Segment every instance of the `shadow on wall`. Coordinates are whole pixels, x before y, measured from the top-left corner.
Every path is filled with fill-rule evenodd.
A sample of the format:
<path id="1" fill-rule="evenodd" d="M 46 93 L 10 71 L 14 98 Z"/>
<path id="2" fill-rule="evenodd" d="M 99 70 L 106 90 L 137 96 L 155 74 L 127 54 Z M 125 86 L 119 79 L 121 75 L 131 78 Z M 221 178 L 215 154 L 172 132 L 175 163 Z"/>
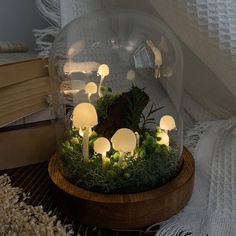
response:
<path id="1" fill-rule="evenodd" d="M 44 28 L 48 26 L 48 24 L 40 15 L 36 7 L 34 0 L 9 0 L 5 1 L 0 1 L 0 41 L 9 41 L 13 42 L 20 41 L 25 43 L 30 49 L 30 50 L 34 50 L 35 46 L 35 40 L 32 31 L 35 28 Z"/>

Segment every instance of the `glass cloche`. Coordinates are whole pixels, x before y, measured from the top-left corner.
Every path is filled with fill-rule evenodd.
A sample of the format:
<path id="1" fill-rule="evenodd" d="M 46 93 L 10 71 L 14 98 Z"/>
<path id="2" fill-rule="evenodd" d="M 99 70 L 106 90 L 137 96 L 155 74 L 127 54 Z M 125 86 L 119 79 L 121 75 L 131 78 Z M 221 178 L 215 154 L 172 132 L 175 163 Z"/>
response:
<path id="1" fill-rule="evenodd" d="M 53 102 L 57 119 L 62 123 L 65 131 L 62 137 L 58 137 L 58 157 L 61 161 L 61 170 L 65 178 L 75 185 L 91 191 L 109 193 L 128 193 L 141 192 L 161 186 L 176 176 L 181 169 L 183 144 L 182 111 L 182 72 L 183 62 L 181 49 L 176 38 L 166 25 L 158 19 L 140 12 L 126 11 L 111 11 L 113 12 L 94 13 L 87 17 L 82 17 L 73 21 L 64 28 L 57 37 L 52 48 L 49 61 L 49 65 L 53 88 Z"/>

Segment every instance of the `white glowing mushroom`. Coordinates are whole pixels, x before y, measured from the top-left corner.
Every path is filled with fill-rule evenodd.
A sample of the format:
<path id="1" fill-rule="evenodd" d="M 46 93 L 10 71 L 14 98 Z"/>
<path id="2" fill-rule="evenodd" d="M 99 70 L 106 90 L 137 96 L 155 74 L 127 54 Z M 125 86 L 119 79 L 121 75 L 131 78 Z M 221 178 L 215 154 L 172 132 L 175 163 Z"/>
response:
<path id="1" fill-rule="evenodd" d="M 72 118 L 73 123 L 73 127 L 79 130 L 81 128 L 83 131 L 84 129 L 83 138 L 83 155 L 85 159 L 88 159 L 89 155 L 89 145 L 88 147 L 89 139 L 89 129 L 97 125 L 98 121 L 97 113 L 95 108 L 92 104 L 88 103 L 81 103 L 75 107 L 73 111 L 73 120 Z"/>
<path id="2" fill-rule="evenodd" d="M 160 127 L 161 129 L 166 131 L 166 133 L 171 130 L 176 129 L 176 125 L 175 120 L 172 116 L 168 115 L 163 116 L 160 120 Z"/>
<path id="3" fill-rule="evenodd" d="M 158 141 L 157 142 L 158 144 L 163 145 L 163 144 L 167 146 L 169 146 L 169 137 L 167 133 L 163 132 L 159 133 L 158 133 L 157 137 L 161 139 Z"/>
<path id="4" fill-rule="evenodd" d="M 103 137 L 101 137 L 97 139 L 94 143 L 94 151 L 97 153 L 102 155 L 102 162 L 104 166 L 107 163 L 106 158 L 106 154 L 109 150 L 110 151 L 111 146 L 109 140 Z"/>
<path id="5" fill-rule="evenodd" d="M 89 82 L 85 87 L 85 93 L 88 94 L 88 99 L 90 103 L 91 101 L 91 99 L 90 98 L 92 94 L 96 94 L 97 92 L 97 85 L 93 82 Z"/>
<path id="6" fill-rule="evenodd" d="M 98 91 L 99 97 L 102 97 L 102 93 L 101 89 L 104 78 L 109 75 L 110 71 L 109 73 L 109 66 L 105 64 L 103 64 L 99 66 L 97 73 L 100 77 L 101 76 L 100 80 L 99 87 Z"/>
<path id="7" fill-rule="evenodd" d="M 131 153 L 132 156 L 136 145 L 136 138 L 135 133 L 131 130 L 127 128 L 122 128 L 118 130 L 117 130 L 111 139 L 112 145 L 114 150 L 119 151 L 120 155 L 119 161 L 119 165 L 123 160 L 126 153 Z"/>

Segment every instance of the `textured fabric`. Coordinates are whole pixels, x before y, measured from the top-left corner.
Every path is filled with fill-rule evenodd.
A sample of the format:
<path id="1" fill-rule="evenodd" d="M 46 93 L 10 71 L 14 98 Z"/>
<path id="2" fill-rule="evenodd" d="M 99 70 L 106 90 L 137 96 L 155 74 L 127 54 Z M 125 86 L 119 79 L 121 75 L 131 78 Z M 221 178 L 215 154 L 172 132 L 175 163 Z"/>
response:
<path id="1" fill-rule="evenodd" d="M 192 235 L 197 236 L 201 235 L 216 236 L 231 236 L 235 235 L 236 229 L 236 193 L 235 189 L 236 183 L 236 120 L 224 120 L 218 121 L 206 122 L 196 126 L 196 127 L 188 132 L 185 139 L 185 145 L 193 152 L 196 163 L 195 185 L 192 197 L 190 201 L 183 211 L 162 225 L 161 230 L 157 232 L 156 236 L 164 236 Z"/>
<path id="2" fill-rule="evenodd" d="M 214 0 L 176 0 L 151 0 L 151 3 L 159 14 L 192 52 L 215 74 L 212 74 L 204 68 L 199 66 L 200 62 L 194 61 L 196 64 L 189 68 L 189 64 L 187 60 L 193 60 L 192 57 L 185 58 L 185 71 L 189 71 L 187 80 L 185 86 L 192 97 L 208 110 L 215 114 L 220 119 L 230 117 L 225 111 L 230 111 L 231 115 L 236 115 L 236 108 L 234 105 L 236 101 L 236 82 L 235 77 L 236 73 L 235 50 L 236 10 L 235 6 L 236 0 L 222 0 L 218 1 Z M 195 74 L 190 74 L 192 69 Z"/>
<path id="3" fill-rule="evenodd" d="M 48 37 L 54 39 L 58 34 L 61 28 L 62 28 L 70 22 L 78 17 L 84 16 L 91 12 L 104 9 L 111 6 L 113 0 L 36 0 L 36 5 L 38 9 L 41 13 L 44 18 L 49 22 L 50 26 L 44 29 L 36 29 L 33 31 L 36 39 L 37 50 L 39 51 L 39 56 L 44 58 L 48 57 L 51 48 L 52 40 L 49 40 Z"/>

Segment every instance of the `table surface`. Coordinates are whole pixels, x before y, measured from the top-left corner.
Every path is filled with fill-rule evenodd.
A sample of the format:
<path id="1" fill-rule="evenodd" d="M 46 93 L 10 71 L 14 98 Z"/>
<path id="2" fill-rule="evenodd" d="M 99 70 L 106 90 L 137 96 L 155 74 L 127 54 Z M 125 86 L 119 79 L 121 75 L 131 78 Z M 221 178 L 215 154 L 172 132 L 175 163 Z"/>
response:
<path id="1" fill-rule="evenodd" d="M 5 173 L 9 175 L 12 181 L 12 186 L 22 188 L 24 192 L 30 196 L 25 203 L 36 206 L 41 204 L 46 212 L 51 212 L 55 215 L 61 220 L 63 224 L 72 224 L 74 229 L 75 234 L 76 236 L 78 232 L 82 236 L 133 236 L 154 235 L 154 232 L 145 233 L 145 229 L 135 230 L 136 231 L 126 230 L 108 230 L 96 228 L 91 226 L 83 225 L 78 222 L 72 220 L 62 213 L 54 200 L 52 191 L 51 190 L 51 184 L 47 169 L 48 165 L 48 162 L 43 162 L 43 163 L 31 165 L 23 167 L 16 168 L 8 170 L 1 170 L 0 175 Z"/>

